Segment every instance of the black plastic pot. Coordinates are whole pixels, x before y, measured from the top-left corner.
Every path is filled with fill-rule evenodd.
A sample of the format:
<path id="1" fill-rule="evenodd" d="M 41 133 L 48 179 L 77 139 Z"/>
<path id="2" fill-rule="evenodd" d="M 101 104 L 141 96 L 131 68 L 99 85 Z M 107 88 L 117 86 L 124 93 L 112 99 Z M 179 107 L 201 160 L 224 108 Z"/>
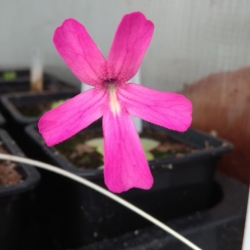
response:
<path id="1" fill-rule="evenodd" d="M 23 181 L 18 184 L 4 187 L 0 187 L 0 245 L 1 250 L 10 250 L 27 249 L 24 241 L 27 240 L 27 233 L 31 232 L 30 230 L 33 225 L 34 220 L 34 216 L 35 200 L 34 190 L 38 183 L 40 176 L 38 172 L 32 167 L 21 164 L 17 164 L 17 171 L 22 175 Z M 4 146 L 9 153 L 14 155 L 23 156 L 22 152 L 17 146 L 13 140 L 4 130 L 0 129 L 0 141 Z M 32 240 L 33 233 L 31 233 L 28 240 L 29 244 Z M 21 247 L 25 244 L 24 248 Z"/>
<path id="2" fill-rule="evenodd" d="M 242 183 L 227 176 L 217 173 L 216 176 L 211 198 L 211 203 L 213 206 L 209 209 L 202 211 L 197 211 L 196 213 L 166 222 L 167 225 L 184 236 L 204 250 L 242 250 L 242 245 L 248 195 L 248 187 Z M 96 243 L 77 249 L 78 250 L 108 250 L 112 249 L 119 250 L 153 250 L 151 249 L 164 250 L 168 249 L 171 250 L 187 250 L 191 249 L 181 242 L 155 226 L 152 226 L 144 229 L 138 230 Z"/>
<path id="3" fill-rule="evenodd" d="M 216 164 L 222 154 L 232 150 L 232 145 L 225 141 L 191 129 L 184 133 L 177 133 L 145 122 L 143 126 L 153 130 L 165 132 L 171 138 L 177 141 L 198 149 L 196 152 L 188 153 L 182 157 L 171 156 L 167 158 L 156 159 L 149 162 L 150 167 L 154 177 L 154 186 L 148 191 L 136 189 L 123 193 L 120 196 L 141 208 L 145 211 L 159 219 L 164 221 L 205 209 L 209 207 L 209 203 L 213 182 L 213 177 Z M 49 224 L 54 220 L 49 230 L 57 233 L 56 240 L 62 249 L 75 247 L 85 245 L 111 237 L 126 233 L 149 225 L 149 223 L 135 214 L 115 202 L 88 188 L 66 179 L 60 179 L 60 192 L 56 194 L 57 200 L 53 200 L 55 211 L 55 215 L 49 216 Z M 61 168 L 88 179 L 104 187 L 103 173 L 102 170 L 81 170 L 72 165 L 69 160 L 59 154 L 57 150 L 53 147 L 46 147 L 34 124 L 25 129 L 30 138 L 29 144 L 35 154 L 33 156 L 38 159 L 43 160 L 56 165 Z M 86 134 L 91 129 L 91 125 L 90 128 L 85 129 Z M 205 149 L 207 143 L 211 146 Z M 50 185 L 47 180 L 46 187 Z M 53 228 L 53 224 L 58 226 Z M 53 190 L 52 186 L 48 189 Z"/>
<path id="4" fill-rule="evenodd" d="M 54 92 L 32 93 L 27 92 L 7 94 L 0 97 L 0 104 L 2 107 L 2 112 L 6 118 L 7 122 L 6 123 L 6 129 L 17 142 L 24 151 L 26 153 L 30 151 L 30 147 L 25 140 L 25 136 L 23 132 L 25 126 L 32 123 L 37 123 L 40 116 L 35 115 L 31 116 L 24 115 L 20 112 L 19 108 L 27 108 L 42 104 L 50 103 L 56 101 L 68 99 L 80 93 L 74 90 L 68 91 L 70 90 L 64 90 L 66 91 Z"/>
<path id="5" fill-rule="evenodd" d="M 30 71 L 25 69 L 23 70 L 13 70 L 9 69 L 11 70 L 0 70 L 0 95 L 8 93 L 26 92 L 29 91 L 30 87 Z M 43 79 L 44 77 L 44 90 L 52 92 L 64 90 L 77 90 L 77 88 L 63 81 L 59 80 L 55 77 L 45 73 Z"/>

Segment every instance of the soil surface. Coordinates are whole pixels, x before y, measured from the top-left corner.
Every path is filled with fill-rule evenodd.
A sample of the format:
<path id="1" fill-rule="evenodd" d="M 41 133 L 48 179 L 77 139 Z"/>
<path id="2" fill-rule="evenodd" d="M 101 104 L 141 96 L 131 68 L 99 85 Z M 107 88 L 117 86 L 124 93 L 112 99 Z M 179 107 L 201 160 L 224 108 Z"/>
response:
<path id="1" fill-rule="evenodd" d="M 14 185 L 22 181 L 22 176 L 17 172 L 16 167 L 17 167 L 16 163 L 14 163 L 10 161 L 6 161 L 0 160 L 0 187 Z M 0 143 L 0 152 L 3 153 L 8 153 L 4 148 L 2 145 L 1 140 Z"/>
<path id="2" fill-rule="evenodd" d="M 52 109 L 51 106 L 53 102 L 50 102 L 46 103 L 41 103 L 38 105 L 27 106 L 23 106 L 15 105 L 15 106 L 17 109 L 23 116 L 28 117 L 37 117 L 42 115 L 48 111 Z"/>
<path id="3" fill-rule="evenodd" d="M 86 141 L 94 138 L 98 138 L 103 137 L 101 130 L 84 130 L 67 140 L 55 146 L 55 147 L 63 157 L 65 157 L 75 166 L 82 169 L 95 169 L 100 168 L 103 164 L 103 156 L 95 150 L 96 149 L 85 144 Z M 160 142 L 159 146 L 158 146 L 150 151 L 153 154 L 154 158 L 161 158 L 175 155 L 177 157 L 182 157 L 186 153 L 197 150 L 186 145 L 177 142 L 168 137 L 164 132 L 155 131 L 148 129 L 144 129 L 140 135 L 139 134 L 140 138 L 148 138 L 156 140 Z"/>

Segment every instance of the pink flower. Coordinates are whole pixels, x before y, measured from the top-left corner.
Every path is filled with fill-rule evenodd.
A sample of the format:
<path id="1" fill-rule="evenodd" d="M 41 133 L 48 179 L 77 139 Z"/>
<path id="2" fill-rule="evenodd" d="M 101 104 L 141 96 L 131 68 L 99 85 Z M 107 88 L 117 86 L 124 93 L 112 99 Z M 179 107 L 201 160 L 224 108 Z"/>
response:
<path id="1" fill-rule="evenodd" d="M 152 22 L 146 19 L 142 13 L 135 12 L 124 16 L 119 25 L 114 38 L 107 61 L 103 56 L 83 26 L 77 21 L 73 19 L 66 19 L 62 25 L 55 30 L 53 41 L 57 50 L 67 65 L 80 81 L 95 87 L 78 95 L 43 115 L 38 124 L 39 130 L 48 146 L 51 146 L 69 138 L 99 118 L 103 116 L 104 150 L 104 173 L 105 183 L 111 191 L 119 193 L 134 187 L 148 189 L 153 185 L 153 179 L 136 131 L 131 119 L 130 114 L 156 124 L 173 130 L 184 131 L 190 126 L 192 107 L 191 102 L 181 95 L 173 93 L 166 93 L 154 90 L 132 83 L 127 83 L 137 72 L 152 37 L 154 27 Z"/>

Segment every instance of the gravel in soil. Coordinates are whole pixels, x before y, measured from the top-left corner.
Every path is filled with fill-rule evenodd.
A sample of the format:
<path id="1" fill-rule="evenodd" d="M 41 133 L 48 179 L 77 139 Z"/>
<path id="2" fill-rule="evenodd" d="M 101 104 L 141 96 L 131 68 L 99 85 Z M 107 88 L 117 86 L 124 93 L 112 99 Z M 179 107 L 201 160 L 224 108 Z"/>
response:
<path id="1" fill-rule="evenodd" d="M 17 168 L 17 164 L 10 161 L 0 160 L 0 187 L 14 185 L 21 182 L 22 181 L 22 177 L 18 172 L 16 169 Z M 1 140 L 0 142 L 0 153 L 8 153 L 4 148 L 2 145 Z"/>

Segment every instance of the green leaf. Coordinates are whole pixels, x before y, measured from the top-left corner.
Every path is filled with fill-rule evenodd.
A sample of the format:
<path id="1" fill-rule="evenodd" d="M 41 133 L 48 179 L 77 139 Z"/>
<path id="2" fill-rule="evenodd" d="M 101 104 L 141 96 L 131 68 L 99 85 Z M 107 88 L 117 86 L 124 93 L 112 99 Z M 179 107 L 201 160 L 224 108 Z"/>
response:
<path id="1" fill-rule="evenodd" d="M 103 147 L 104 141 L 104 139 L 100 137 L 101 138 L 96 138 L 86 141 L 85 144 L 87 144 L 87 145 L 95 148 L 99 147 Z"/>
<path id="2" fill-rule="evenodd" d="M 98 146 L 96 149 L 97 152 L 103 156 L 104 155 L 103 146 Z"/>
<path id="3" fill-rule="evenodd" d="M 153 154 L 150 152 L 149 151 L 153 149 L 159 145 L 161 143 L 157 141 L 152 139 L 144 138 L 140 138 L 141 143 L 147 160 L 153 160 L 154 158 Z M 104 143 L 104 139 L 102 138 L 95 138 L 90 140 L 89 140 L 85 142 L 85 144 L 92 147 L 96 149 L 97 152 L 103 156 L 104 154 L 103 147 Z"/>
<path id="4" fill-rule="evenodd" d="M 160 145 L 160 142 L 152 139 L 146 138 L 140 138 L 141 143 L 144 150 L 145 151 L 150 151 L 155 148 L 159 145 Z"/>
<path id="5" fill-rule="evenodd" d="M 50 108 L 52 109 L 55 108 L 65 102 L 67 100 L 58 100 L 60 101 L 55 101 L 51 104 Z"/>
<path id="6" fill-rule="evenodd" d="M 145 155 L 147 160 L 149 161 L 154 159 L 154 155 L 151 153 L 147 151 L 145 151 Z"/>

